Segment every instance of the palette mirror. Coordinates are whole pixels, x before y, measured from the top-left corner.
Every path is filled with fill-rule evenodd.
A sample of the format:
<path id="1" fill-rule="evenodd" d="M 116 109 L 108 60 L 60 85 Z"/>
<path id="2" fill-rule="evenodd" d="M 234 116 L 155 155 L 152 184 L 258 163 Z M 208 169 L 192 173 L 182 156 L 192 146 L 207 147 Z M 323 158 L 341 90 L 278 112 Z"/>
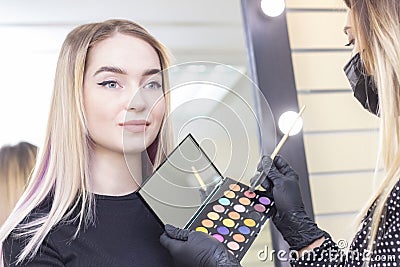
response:
<path id="1" fill-rule="evenodd" d="M 163 224 L 169 223 L 181 228 L 185 228 L 207 198 L 222 181 L 222 176 L 201 149 L 192 135 L 189 134 L 168 157 L 164 162 L 143 184 L 139 192 L 145 201 Z"/>

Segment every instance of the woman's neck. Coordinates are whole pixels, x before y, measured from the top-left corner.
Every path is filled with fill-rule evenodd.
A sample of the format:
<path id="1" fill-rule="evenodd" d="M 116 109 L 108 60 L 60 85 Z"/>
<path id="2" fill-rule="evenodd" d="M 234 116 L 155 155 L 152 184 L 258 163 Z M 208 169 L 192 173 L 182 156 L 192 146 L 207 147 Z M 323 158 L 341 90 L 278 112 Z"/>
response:
<path id="1" fill-rule="evenodd" d="M 127 164 L 123 154 L 115 151 L 110 150 L 100 146 L 95 146 L 90 163 L 90 172 L 92 184 L 92 189 L 94 194 L 109 195 L 116 196 L 129 194 L 137 190 L 142 178 L 141 153 L 129 155 L 129 167 Z"/>

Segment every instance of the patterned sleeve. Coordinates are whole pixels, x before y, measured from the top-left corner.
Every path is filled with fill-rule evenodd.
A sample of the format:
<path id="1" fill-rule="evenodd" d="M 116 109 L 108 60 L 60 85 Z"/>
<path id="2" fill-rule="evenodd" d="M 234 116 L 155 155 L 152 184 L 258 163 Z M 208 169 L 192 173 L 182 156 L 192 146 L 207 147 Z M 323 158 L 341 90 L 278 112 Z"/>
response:
<path id="1" fill-rule="evenodd" d="M 383 267 L 400 266 L 400 218 L 397 209 L 389 213 L 388 220 L 383 220 L 379 227 L 377 236 L 373 243 L 374 247 L 372 251 L 367 248 L 369 239 L 368 232 L 370 228 L 369 223 L 369 218 L 364 222 L 362 227 L 355 237 L 348 251 L 342 245 L 340 240 L 338 244 L 334 243 L 331 238 L 327 238 L 322 245 L 296 258 L 292 256 L 291 266 L 344 266 L 349 267 L 364 266 L 368 262 L 370 267 Z"/>
<path id="2" fill-rule="evenodd" d="M 292 266 L 342 266 L 351 267 L 364 266 L 368 262 L 368 267 L 383 267 L 400 266 L 400 180 L 399 180 L 386 201 L 385 205 L 386 211 L 381 215 L 381 219 L 378 228 L 376 237 L 373 242 L 373 248 L 371 252 L 368 248 L 370 238 L 369 233 L 371 228 L 372 215 L 377 203 L 372 204 L 363 220 L 359 230 L 354 239 L 348 251 L 346 250 L 347 244 L 344 245 L 339 241 L 337 245 L 329 236 L 322 245 L 297 258 L 293 257 L 291 261 Z"/>
<path id="3" fill-rule="evenodd" d="M 318 247 L 310 251 L 306 252 L 302 255 L 293 255 L 291 261 L 291 265 L 296 267 L 307 266 L 344 266 L 342 262 L 343 258 L 343 252 L 339 248 L 335 242 L 328 236 L 323 243 Z"/>

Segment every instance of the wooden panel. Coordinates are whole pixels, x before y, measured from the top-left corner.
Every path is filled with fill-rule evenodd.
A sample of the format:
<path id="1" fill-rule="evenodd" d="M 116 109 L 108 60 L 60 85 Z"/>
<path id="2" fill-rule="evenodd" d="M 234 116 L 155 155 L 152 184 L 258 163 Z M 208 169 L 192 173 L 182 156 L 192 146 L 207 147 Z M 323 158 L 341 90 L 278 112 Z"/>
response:
<path id="1" fill-rule="evenodd" d="M 319 53 L 321 52 L 309 53 L 293 53 L 292 55 L 294 72 L 297 89 L 338 89 L 351 88 L 343 70 L 343 68 L 350 58 L 350 52 L 344 51 L 346 52 L 327 52 Z"/>
<path id="2" fill-rule="evenodd" d="M 367 202 L 373 191 L 373 182 L 374 172 L 368 172 L 364 173 L 354 173 L 330 175 L 310 175 L 310 184 L 315 214 L 319 215 L 323 214 L 327 214 L 359 211 Z"/>
<path id="3" fill-rule="evenodd" d="M 310 173 L 321 172 L 349 171 L 354 170 L 359 170 L 374 169 L 376 160 L 378 139 L 378 132 L 361 132 L 359 133 L 340 133 L 318 134 L 312 134 L 304 136 L 306 156 L 307 158 L 308 169 Z"/>
<path id="4" fill-rule="evenodd" d="M 298 95 L 299 105 L 300 106 L 306 105 L 306 109 L 303 115 L 304 127 L 304 131 L 318 131 L 356 129 L 365 129 L 378 128 L 379 124 L 379 118 L 366 111 L 353 95 L 352 91 L 347 93 L 308 94 Z"/>
<path id="5" fill-rule="evenodd" d="M 291 48 L 294 49 L 305 48 L 309 49 L 316 48 L 346 48 L 344 46 L 347 42 L 347 38 L 343 32 L 343 28 L 345 23 L 346 13 L 344 12 L 296 12 L 292 13 L 288 13 L 287 16 L 288 30 Z M 317 27 L 316 25 L 321 25 L 321 27 Z"/>
<path id="6" fill-rule="evenodd" d="M 374 169 L 376 160 L 378 137 L 378 132 L 357 132 L 307 134 L 307 131 L 350 131 L 356 129 L 363 129 L 376 128 L 379 122 L 377 118 L 368 114 L 354 98 L 351 92 L 346 93 L 302 94 L 298 96 L 300 106 L 307 105 L 307 109 L 303 116 L 305 136 L 304 135 L 306 153 L 310 177 L 311 192 L 318 225 L 329 232 L 335 240 L 344 239 L 351 241 L 355 232 L 354 221 L 358 213 L 350 213 L 359 210 L 365 203 L 372 191 L 373 172 L 338 174 L 342 171 L 353 171 L 359 169 Z M 346 8 L 342 0 L 286 0 L 286 7 L 290 9 L 337 9 L 337 12 L 303 11 L 287 12 L 288 29 L 291 46 L 294 50 L 292 57 L 297 89 L 306 90 L 342 89 L 351 88 L 343 71 L 343 67 L 350 58 L 350 52 L 296 52 L 296 49 L 343 49 L 347 40 L 342 31 L 345 21 L 346 13 L 342 10 Z M 315 172 L 337 172 L 330 175 L 316 175 Z"/>
<path id="7" fill-rule="evenodd" d="M 319 227 L 323 229 L 329 233 L 335 241 L 343 239 L 347 241 L 349 245 L 355 235 L 358 224 L 356 220 L 358 213 L 353 214 L 346 214 L 335 216 L 316 216 L 316 221 Z"/>
<path id="8" fill-rule="evenodd" d="M 287 0 L 285 1 L 287 9 L 288 8 L 319 8 L 336 9 L 340 9 L 345 8 L 345 3 L 344 5 L 343 0 Z"/>

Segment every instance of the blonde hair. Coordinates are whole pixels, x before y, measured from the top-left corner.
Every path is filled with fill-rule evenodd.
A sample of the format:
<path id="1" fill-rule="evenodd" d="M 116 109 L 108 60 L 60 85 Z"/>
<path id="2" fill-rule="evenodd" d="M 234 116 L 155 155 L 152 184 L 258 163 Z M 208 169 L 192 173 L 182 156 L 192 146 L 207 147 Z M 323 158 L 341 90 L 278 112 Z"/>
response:
<path id="1" fill-rule="evenodd" d="M 370 234 L 371 237 L 368 244 L 368 249 L 373 249 L 373 242 L 377 235 L 381 218 L 386 212 L 385 204 L 393 188 L 400 178 L 400 156 L 399 152 L 400 136 L 400 124 L 399 120 L 400 112 L 400 7 L 400 1 L 396 0 L 345 0 L 346 4 L 350 8 L 356 35 L 356 39 L 362 51 L 360 54 L 365 66 L 367 74 L 371 74 L 373 77 L 378 89 L 380 116 L 380 144 L 378 163 L 383 164 L 384 174 L 384 179 L 378 189 L 362 212 L 365 215 L 371 205 L 375 203 L 375 207 L 373 211 Z"/>
<path id="2" fill-rule="evenodd" d="M 18 258 L 17 263 L 34 257 L 43 241 L 52 228 L 61 221 L 77 220 L 78 225 L 73 239 L 78 235 L 80 229 L 86 227 L 94 222 L 94 198 L 90 190 L 89 160 L 91 153 L 91 140 L 88 134 L 83 102 L 83 80 L 88 50 L 97 43 L 110 37 L 117 32 L 139 38 L 150 44 L 158 54 L 160 61 L 161 69 L 165 70 L 169 65 L 169 55 L 168 50 L 142 27 L 130 21 L 113 19 L 98 23 L 92 23 L 79 26 L 70 32 L 64 42 L 58 59 L 51 106 L 44 144 L 34 172 L 26 190 L 7 221 L 0 230 L 0 244 L 4 241 L 13 230 L 17 230 L 17 236 L 27 238 L 29 240 Z M 155 167 L 163 161 L 171 146 L 168 131 L 169 126 L 165 119 L 169 111 L 168 79 L 164 74 L 164 91 L 167 110 L 159 134 L 151 146 L 153 150 L 149 152 L 150 159 Z M 52 201 L 49 213 L 31 222 L 20 224 L 27 215 L 44 201 L 47 197 L 51 197 Z"/>
<path id="3" fill-rule="evenodd" d="M 37 150 L 36 146 L 27 142 L 21 142 L 13 146 L 11 145 L 4 145 L 0 150 L 0 225 L 2 225 L 9 215 L 23 192 L 28 179 L 35 165 Z"/>

